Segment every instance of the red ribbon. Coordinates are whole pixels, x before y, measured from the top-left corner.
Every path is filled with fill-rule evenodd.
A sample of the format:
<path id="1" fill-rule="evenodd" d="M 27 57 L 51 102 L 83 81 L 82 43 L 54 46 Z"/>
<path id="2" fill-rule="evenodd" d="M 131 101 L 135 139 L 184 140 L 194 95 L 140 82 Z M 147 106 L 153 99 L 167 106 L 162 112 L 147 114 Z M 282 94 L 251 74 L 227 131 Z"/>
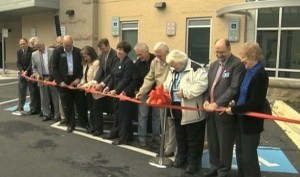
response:
<path id="1" fill-rule="evenodd" d="M 150 92 L 149 97 L 147 101 L 147 103 L 155 105 L 170 105 L 171 103 L 171 98 L 168 91 L 164 90 L 163 85 L 158 85 L 155 89 Z"/>
<path id="2" fill-rule="evenodd" d="M 100 92 L 92 88 L 93 89 L 89 89 L 87 88 L 83 89 L 71 86 L 67 86 L 66 88 L 73 89 L 78 89 L 83 90 L 86 92 L 117 98 L 121 100 L 124 100 L 140 104 L 161 108 L 165 108 L 182 110 L 199 111 L 204 111 L 204 109 L 203 108 L 199 108 L 183 106 L 179 106 L 171 105 L 171 98 L 168 92 L 164 90 L 163 86 L 161 85 L 160 85 L 155 88 L 156 89 L 151 91 L 149 95 L 149 100 L 148 98 L 147 103 L 144 103 L 139 100 L 132 98 L 122 94 L 118 95 L 106 94 L 102 92 Z M 253 112 L 249 112 L 242 114 L 248 116 L 265 119 L 280 121 L 298 124 L 300 124 L 300 120 L 291 119 L 289 118 L 270 115 L 261 113 Z M 29 77 L 23 74 L 21 76 L 31 81 L 38 82 L 40 82 L 46 85 L 58 86 L 55 82 L 39 80 Z M 225 112 L 223 111 L 227 108 L 220 108 L 215 110 L 215 112 Z"/>

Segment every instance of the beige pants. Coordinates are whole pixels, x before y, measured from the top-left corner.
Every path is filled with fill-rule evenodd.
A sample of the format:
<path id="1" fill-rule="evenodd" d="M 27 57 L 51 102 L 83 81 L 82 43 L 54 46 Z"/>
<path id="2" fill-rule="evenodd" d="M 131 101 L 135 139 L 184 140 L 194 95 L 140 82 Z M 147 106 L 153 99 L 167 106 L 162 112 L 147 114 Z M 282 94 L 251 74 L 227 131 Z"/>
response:
<path id="1" fill-rule="evenodd" d="M 175 125 L 173 119 L 170 117 L 166 117 L 166 126 L 165 135 L 164 152 L 167 153 L 175 152 L 177 145 L 176 140 L 175 129 Z M 161 110 L 160 114 L 161 120 L 161 126 L 163 126 L 163 122 L 164 112 L 166 110 L 162 109 Z M 163 130 L 163 127 L 162 128 Z"/>

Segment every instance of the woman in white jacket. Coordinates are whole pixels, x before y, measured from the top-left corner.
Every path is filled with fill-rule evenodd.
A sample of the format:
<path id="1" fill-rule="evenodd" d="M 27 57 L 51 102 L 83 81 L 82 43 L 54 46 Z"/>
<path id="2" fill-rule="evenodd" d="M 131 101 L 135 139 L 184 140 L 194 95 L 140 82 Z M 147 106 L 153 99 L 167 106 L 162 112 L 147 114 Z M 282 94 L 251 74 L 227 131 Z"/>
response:
<path id="1" fill-rule="evenodd" d="M 204 68 L 197 64 L 187 57 L 187 56 L 184 52 L 177 50 L 173 50 L 167 55 L 166 62 L 172 67 L 164 83 L 164 88 L 169 91 L 172 99 L 172 105 L 182 106 L 197 107 L 201 106 L 203 103 L 203 94 L 206 90 L 208 85 L 207 73 Z M 173 166 L 181 169 L 187 165 L 185 172 L 187 174 L 193 174 L 197 172 L 201 161 L 204 142 L 205 130 L 205 125 L 206 123 L 204 113 L 200 111 L 182 110 L 172 109 L 167 112 L 174 119 L 177 144 L 177 152 Z"/>

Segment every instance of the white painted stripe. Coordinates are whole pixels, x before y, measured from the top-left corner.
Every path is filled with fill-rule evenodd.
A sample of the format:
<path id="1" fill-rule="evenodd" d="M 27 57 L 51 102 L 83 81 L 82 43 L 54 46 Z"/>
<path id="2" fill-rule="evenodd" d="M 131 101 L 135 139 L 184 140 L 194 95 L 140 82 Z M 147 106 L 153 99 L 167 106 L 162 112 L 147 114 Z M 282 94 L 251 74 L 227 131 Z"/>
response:
<path id="1" fill-rule="evenodd" d="M 4 86 L 11 85 L 18 84 L 18 81 L 16 81 L 12 82 L 4 83 L 0 84 L 0 86 Z"/>
<path id="2" fill-rule="evenodd" d="M 15 102 L 19 100 L 17 97 L 16 99 L 14 99 L 6 101 L 0 102 L 0 105 L 2 105 L 10 103 Z M 25 97 L 28 98 L 29 98 L 29 96 Z"/>
<path id="3" fill-rule="evenodd" d="M 281 128 L 285 133 L 298 148 L 299 150 L 300 148 L 300 126 L 299 124 L 295 124 L 279 121 L 275 121 Z M 293 118 L 296 120 L 300 120 L 300 114 L 288 105 L 282 101 L 278 100 L 276 100 L 272 108 L 273 112 L 273 115 L 281 116 L 286 117 Z"/>
<path id="4" fill-rule="evenodd" d="M 124 148 L 129 150 L 137 152 L 143 154 L 153 157 L 156 157 L 157 153 L 152 152 L 144 149 L 142 149 L 128 145 L 118 145 L 118 147 Z M 103 142 L 109 144 L 113 143 L 112 142 L 111 140 L 107 140 L 100 137 L 96 137 L 86 133 L 77 130 L 85 130 L 81 128 L 77 128 L 72 132 L 75 134 L 80 135 L 85 137 L 90 138 L 97 141 Z M 57 122 L 53 124 L 52 123 L 51 127 L 66 131 L 66 126 L 63 126 L 59 125 L 59 122 Z M 170 158 L 170 159 L 174 161 L 174 157 Z"/>

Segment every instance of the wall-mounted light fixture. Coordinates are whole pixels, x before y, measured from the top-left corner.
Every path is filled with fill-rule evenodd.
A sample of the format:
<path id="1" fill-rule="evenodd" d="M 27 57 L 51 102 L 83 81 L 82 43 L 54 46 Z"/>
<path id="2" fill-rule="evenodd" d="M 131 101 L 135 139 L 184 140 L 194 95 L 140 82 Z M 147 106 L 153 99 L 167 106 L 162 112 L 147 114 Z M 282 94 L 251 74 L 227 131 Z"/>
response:
<path id="1" fill-rule="evenodd" d="M 166 7 L 166 2 L 156 2 L 154 6 L 155 8 L 160 9 L 165 9 Z"/>
<path id="2" fill-rule="evenodd" d="M 75 14 L 74 10 L 68 10 L 64 13 L 69 16 L 73 16 Z"/>

